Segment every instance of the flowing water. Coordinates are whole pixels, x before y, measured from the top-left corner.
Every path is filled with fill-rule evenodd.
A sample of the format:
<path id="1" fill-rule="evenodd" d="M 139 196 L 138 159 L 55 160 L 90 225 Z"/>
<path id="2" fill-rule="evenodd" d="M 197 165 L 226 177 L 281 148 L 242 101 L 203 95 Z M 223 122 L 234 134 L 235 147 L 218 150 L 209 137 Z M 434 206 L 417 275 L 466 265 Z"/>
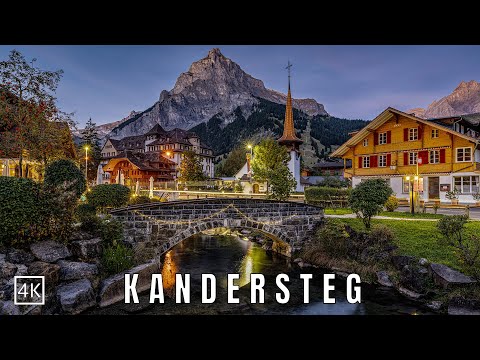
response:
<path id="1" fill-rule="evenodd" d="M 162 260 L 161 269 L 165 294 L 165 304 L 149 304 L 149 292 L 140 296 L 140 304 L 130 304 L 118 303 L 103 309 L 99 309 L 89 312 L 95 314 L 255 314 L 347 315 L 394 314 L 417 314 L 424 313 L 415 304 L 396 294 L 393 290 L 364 285 L 362 289 L 362 303 L 350 304 L 346 299 L 346 281 L 341 279 L 335 281 L 335 291 L 331 293 L 336 300 L 336 304 L 323 304 L 323 274 L 319 269 L 302 270 L 282 256 L 266 251 L 258 244 L 245 240 L 238 236 L 208 235 L 200 234 L 184 241 L 169 251 Z M 191 274 L 191 304 L 176 304 L 174 299 L 175 273 Z M 215 304 L 201 304 L 201 277 L 203 273 L 215 274 L 217 281 L 217 291 Z M 251 273 L 262 273 L 265 277 L 265 304 L 251 304 L 249 278 Z M 290 292 L 290 301 L 286 304 L 276 303 L 275 294 L 279 291 L 274 278 L 281 273 L 289 274 L 290 282 L 286 284 Z M 238 282 L 240 289 L 235 295 L 240 298 L 240 304 L 227 304 L 227 277 L 228 273 L 237 273 L 241 276 Z M 310 303 L 304 304 L 304 281 L 298 276 L 302 273 L 313 273 L 313 278 L 310 283 Z"/>

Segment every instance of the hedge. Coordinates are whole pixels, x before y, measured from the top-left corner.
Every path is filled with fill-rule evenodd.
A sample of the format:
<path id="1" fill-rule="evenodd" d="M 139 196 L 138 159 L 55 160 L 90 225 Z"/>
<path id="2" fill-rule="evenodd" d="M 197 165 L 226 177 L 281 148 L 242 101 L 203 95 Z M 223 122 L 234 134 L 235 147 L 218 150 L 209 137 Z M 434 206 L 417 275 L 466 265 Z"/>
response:
<path id="1" fill-rule="evenodd" d="M 42 207 L 41 201 L 39 201 L 40 193 L 40 185 L 30 179 L 9 177 L 0 177 L 0 222 L 1 226 L 0 235 L 0 244 L 8 245 L 28 239 L 35 234 L 37 225 L 40 222 Z"/>
<path id="2" fill-rule="evenodd" d="M 116 184 L 102 184 L 96 186 L 92 188 L 90 192 L 87 192 L 87 199 L 89 204 L 101 210 L 108 208 L 112 208 L 121 207 L 127 205 L 130 199 L 130 189 L 124 185 Z"/>
<path id="3" fill-rule="evenodd" d="M 307 203 L 312 204 L 317 204 L 325 206 L 347 206 L 348 202 L 348 197 L 351 189 L 340 188 L 324 187 L 318 187 L 309 187 L 305 189 L 305 198 Z"/>

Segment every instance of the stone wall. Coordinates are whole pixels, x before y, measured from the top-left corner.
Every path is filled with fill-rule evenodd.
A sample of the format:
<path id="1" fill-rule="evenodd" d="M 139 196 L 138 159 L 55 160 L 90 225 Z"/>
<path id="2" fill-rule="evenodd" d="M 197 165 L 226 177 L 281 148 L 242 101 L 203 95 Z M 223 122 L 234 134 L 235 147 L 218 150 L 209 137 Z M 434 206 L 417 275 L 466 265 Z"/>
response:
<path id="1" fill-rule="evenodd" d="M 154 257 L 162 254 L 183 240 L 199 232 L 220 227 L 235 228 L 246 228 L 259 230 L 274 239 L 283 241 L 293 248 L 301 247 L 304 242 L 308 240 L 310 233 L 323 218 L 323 209 L 314 206 L 293 202 L 280 202 L 261 199 L 204 199 L 196 200 L 149 204 L 145 204 L 119 209 L 112 212 L 114 217 L 124 223 L 125 229 L 125 240 L 133 245 L 134 249 L 145 253 L 145 257 Z"/>

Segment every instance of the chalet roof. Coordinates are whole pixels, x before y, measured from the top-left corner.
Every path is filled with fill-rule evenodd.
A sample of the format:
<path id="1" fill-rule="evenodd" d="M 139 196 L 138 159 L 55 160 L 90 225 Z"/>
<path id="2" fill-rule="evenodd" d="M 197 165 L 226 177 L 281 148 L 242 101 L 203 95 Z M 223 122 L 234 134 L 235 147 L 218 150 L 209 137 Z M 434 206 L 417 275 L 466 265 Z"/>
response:
<path id="1" fill-rule="evenodd" d="M 148 131 L 145 135 L 146 135 L 165 134 L 167 132 L 157 123 L 153 128 Z"/>
<path id="2" fill-rule="evenodd" d="M 441 128 L 442 130 L 463 138 L 474 143 L 480 143 L 480 140 L 465 134 L 460 133 L 447 126 L 439 124 L 440 123 L 430 120 L 426 120 L 390 107 L 389 107 L 381 113 L 357 133 L 355 134 L 331 154 L 331 157 L 341 157 L 347 152 L 349 148 L 355 146 L 367 136 L 372 131 L 374 131 L 386 122 L 396 115 L 400 115 L 416 121 L 418 123 L 426 124 L 434 127 Z"/>
<path id="3" fill-rule="evenodd" d="M 161 169 L 157 168 L 147 165 L 147 163 L 165 163 L 173 166 L 176 164 L 163 156 L 157 152 L 135 153 L 131 151 L 127 150 L 122 152 L 111 159 L 126 159 L 141 170 L 144 171 L 165 171 L 165 169 Z"/>
<path id="4" fill-rule="evenodd" d="M 145 147 L 145 135 L 139 135 L 137 136 L 131 136 L 123 138 L 124 139 L 116 140 L 118 141 L 117 145 L 114 145 L 115 149 L 119 151 L 127 150 L 131 150 L 144 149 Z"/>

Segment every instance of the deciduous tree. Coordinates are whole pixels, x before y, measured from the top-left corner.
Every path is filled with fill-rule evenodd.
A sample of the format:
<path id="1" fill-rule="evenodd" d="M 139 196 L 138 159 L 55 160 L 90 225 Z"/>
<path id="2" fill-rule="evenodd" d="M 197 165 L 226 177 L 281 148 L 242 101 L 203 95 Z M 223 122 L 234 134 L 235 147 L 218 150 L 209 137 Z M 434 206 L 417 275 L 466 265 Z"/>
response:
<path id="1" fill-rule="evenodd" d="M 252 166 L 253 176 L 255 180 L 267 182 L 267 197 L 272 199 L 283 200 L 287 199 L 296 185 L 296 181 L 290 172 L 287 165 L 289 160 L 289 155 L 286 148 L 280 145 L 272 138 L 268 138 L 261 141 L 258 145 L 254 147 L 254 156 L 252 162 Z M 268 191 L 271 187 L 271 193 Z"/>

